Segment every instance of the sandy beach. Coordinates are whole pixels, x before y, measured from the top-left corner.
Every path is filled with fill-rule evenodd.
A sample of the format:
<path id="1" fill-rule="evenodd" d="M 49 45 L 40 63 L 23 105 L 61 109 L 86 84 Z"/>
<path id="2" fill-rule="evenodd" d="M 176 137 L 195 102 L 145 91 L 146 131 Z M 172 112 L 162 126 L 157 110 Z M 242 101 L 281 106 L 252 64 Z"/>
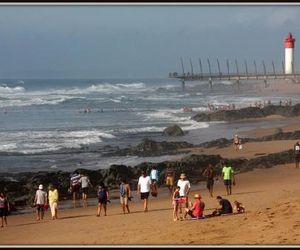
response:
<path id="1" fill-rule="evenodd" d="M 225 189 L 221 179 L 215 184 L 214 196 L 220 195 L 232 202 L 237 200 L 243 203 L 246 208 L 246 213 L 242 214 L 209 218 L 201 220 L 192 220 L 172 222 L 172 211 L 171 198 L 167 197 L 150 198 L 148 213 L 143 212 L 142 203 L 137 195 L 130 204 L 131 214 L 122 215 L 119 203 L 108 204 L 108 216 L 96 217 L 96 207 L 69 209 L 59 211 L 59 219 L 55 221 L 50 221 L 50 211 L 47 211 L 45 219 L 39 222 L 35 221 L 34 209 L 31 214 L 8 216 L 8 227 L 1 228 L 0 241 L 2 245 L 120 245 L 215 245 L 225 245 L 236 244 L 240 245 L 255 244 L 299 244 L 300 224 L 298 217 L 300 210 L 299 194 L 300 190 L 300 169 L 296 169 L 294 164 L 286 164 L 267 169 L 256 169 L 252 171 L 235 175 L 237 184 L 233 189 L 233 194 L 229 196 L 225 195 Z M 245 144 L 243 150 L 239 152 L 235 152 L 232 146 L 220 149 L 195 149 L 195 153 L 210 153 L 219 154 L 225 157 L 234 158 L 241 157 L 252 158 L 259 154 L 265 154 L 287 150 L 292 148 L 295 143 L 294 139 L 289 141 L 255 142 Z M 207 191 L 199 186 L 192 185 L 190 197 L 196 193 L 200 193 L 206 205 L 205 215 L 210 214 L 217 205 L 216 198 L 210 198 Z M 160 191 L 166 192 L 166 188 L 161 186 Z"/>
<path id="2" fill-rule="evenodd" d="M 108 215 L 96 217 L 96 206 L 90 206 L 86 208 L 80 208 L 59 210 L 59 219 L 54 221 L 50 220 L 50 211 L 47 211 L 44 221 L 35 221 L 34 208 L 30 214 L 8 216 L 8 227 L 1 228 L 0 239 L 1 245 L 114 245 L 214 245 L 284 245 L 299 245 L 300 225 L 299 215 L 300 211 L 299 193 L 300 189 L 300 169 L 296 169 L 294 164 L 285 164 L 266 169 L 255 169 L 249 172 L 237 174 L 236 179 L 237 184 L 233 188 L 233 194 L 228 197 L 221 179 L 215 183 L 214 196 L 220 195 L 232 202 L 239 200 L 246 208 L 246 213 L 228 216 L 208 218 L 201 220 L 173 221 L 171 199 L 168 195 L 160 195 L 156 198 L 151 197 L 149 203 L 149 212 L 145 213 L 139 195 L 135 195 L 133 200 L 130 204 L 131 214 L 123 215 L 119 203 L 115 202 L 108 205 Z M 221 148 L 193 148 L 191 154 L 218 154 L 226 158 L 245 158 L 249 159 L 260 156 L 292 149 L 297 140 L 281 140 L 279 141 L 253 142 L 245 143 L 242 151 L 236 152 L 232 146 Z M 210 214 L 217 205 L 216 199 L 209 197 L 208 192 L 203 185 L 192 185 L 190 199 L 196 193 L 200 193 L 206 205 L 204 215 Z M 273 134 L 277 127 L 269 128 L 254 128 L 246 132 L 241 136 L 250 137 L 258 137 Z M 289 124 L 282 127 L 282 131 L 287 132 L 298 130 L 300 122 L 300 118 L 284 118 L 276 116 L 271 116 L 263 119 L 287 119 Z M 160 192 L 167 193 L 166 187 L 160 187 Z"/>

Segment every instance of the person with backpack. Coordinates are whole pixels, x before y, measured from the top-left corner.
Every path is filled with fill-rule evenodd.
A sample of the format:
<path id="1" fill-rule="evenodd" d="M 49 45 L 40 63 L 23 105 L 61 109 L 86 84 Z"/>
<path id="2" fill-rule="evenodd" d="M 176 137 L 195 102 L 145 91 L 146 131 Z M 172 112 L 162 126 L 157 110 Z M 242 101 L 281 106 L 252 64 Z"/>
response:
<path id="1" fill-rule="evenodd" d="M 73 206 L 75 209 L 76 205 L 76 196 L 78 196 L 80 190 L 81 184 L 79 180 L 80 180 L 81 176 L 76 170 L 72 175 L 71 173 L 70 180 L 70 187 L 69 189 L 72 194 L 73 200 Z"/>
<path id="2" fill-rule="evenodd" d="M 120 185 L 120 201 L 123 211 L 124 215 L 127 208 L 127 212 L 130 213 L 130 211 L 128 203 L 131 199 L 131 193 L 130 186 L 127 181 L 126 179 L 123 179 Z"/>
<path id="3" fill-rule="evenodd" d="M 298 141 L 294 146 L 295 160 L 295 164 L 296 168 L 299 168 L 300 156 L 300 145 Z"/>
<path id="4" fill-rule="evenodd" d="M 107 187 L 106 188 L 103 182 L 99 185 L 97 193 L 98 201 L 97 213 L 97 217 L 100 217 L 101 212 L 103 207 L 104 212 L 104 216 L 107 216 L 107 212 L 106 214 L 107 208 L 107 202 L 110 202 L 109 197 L 109 193 Z"/>

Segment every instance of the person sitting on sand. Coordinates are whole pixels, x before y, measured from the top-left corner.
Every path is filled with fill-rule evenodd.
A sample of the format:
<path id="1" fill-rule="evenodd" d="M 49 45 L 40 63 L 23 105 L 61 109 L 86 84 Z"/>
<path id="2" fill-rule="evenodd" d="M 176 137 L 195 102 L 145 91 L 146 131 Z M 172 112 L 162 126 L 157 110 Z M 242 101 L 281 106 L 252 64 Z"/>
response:
<path id="1" fill-rule="evenodd" d="M 5 223 L 5 226 L 7 226 L 7 217 L 10 210 L 10 207 L 8 199 L 5 193 L 4 192 L 0 192 L 0 211 L 1 223 L 1 227 L 3 227 Z"/>
<path id="2" fill-rule="evenodd" d="M 52 220 L 57 219 L 58 219 L 58 210 L 57 212 L 58 206 L 58 190 L 51 184 L 50 183 L 48 190 L 49 188 L 48 195 L 49 203 L 52 219 Z"/>
<path id="3" fill-rule="evenodd" d="M 224 180 L 224 184 L 226 188 L 227 194 L 227 195 L 231 195 L 232 193 L 232 185 L 235 185 L 235 180 L 234 173 L 233 169 L 228 161 L 225 161 L 222 170 L 222 176 Z"/>
<path id="4" fill-rule="evenodd" d="M 47 194 L 44 190 L 43 192 L 43 186 L 44 185 L 40 184 L 36 193 L 34 200 L 34 206 L 36 206 L 36 215 L 37 215 L 36 219 L 37 221 L 42 220 L 44 216 L 44 212 L 45 208 L 47 208 L 48 205 L 47 200 Z"/>
<path id="5" fill-rule="evenodd" d="M 151 180 L 149 176 L 147 176 L 145 171 L 142 171 L 142 175 L 140 176 L 138 181 L 138 185 L 137 189 L 141 196 L 141 200 L 145 201 L 144 202 L 143 206 L 144 208 L 144 212 L 148 212 L 148 200 L 150 192 L 151 184 L 152 184 Z"/>
<path id="6" fill-rule="evenodd" d="M 201 196 L 199 194 L 195 194 L 194 197 L 194 203 L 190 205 L 192 206 L 190 207 L 185 209 L 184 219 L 186 219 L 187 215 L 188 215 L 192 218 L 194 218 L 199 219 L 203 217 L 203 213 L 205 206 L 205 204 L 202 200 L 201 202 Z"/>
<path id="7" fill-rule="evenodd" d="M 245 212 L 245 208 L 242 203 L 239 202 L 235 200 L 234 202 L 234 206 L 233 211 L 236 213 L 243 213 Z"/>
<path id="8" fill-rule="evenodd" d="M 98 187 L 97 195 L 98 199 L 97 213 L 97 217 L 100 217 L 102 209 L 102 206 L 104 211 L 104 216 L 107 216 L 107 202 L 110 202 L 109 197 L 109 193 L 107 187 L 106 188 L 104 184 L 102 181 Z"/>
<path id="9" fill-rule="evenodd" d="M 179 192 L 180 188 L 181 187 L 177 186 L 172 196 L 173 213 L 173 220 L 176 221 L 179 219 L 178 216 L 178 212 L 179 202 L 180 196 Z"/>
<path id="10" fill-rule="evenodd" d="M 218 202 L 220 207 L 219 207 L 213 211 L 212 216 L 218 216 L 224 214 L 232 214 L 233 212 L 232 206 L 230 202 L 226 199 L 224 199 L 220 196 L 216 196 L 218 197 L 216 198 Z"/>
<path id="11" fill-rule="evenodd" d="M 120 185 L 120 201 L 124 215 L 125 213 L 125 208 L 126 208 L 128 213 L 130 213 L 129 205 L 128 204 L 131 199 L 131 193 L 130 186 L 127 181 L 126 179 L 123 179 Z"/>
<path id="12" fill-rule="evenodd" d="M 173 192 L 174 185 L 175 173 L 174 169 L 168 164 L 167 169 L 165 171 L 165 183 L 169 190 L 170 194 L 174 193 Z"/>

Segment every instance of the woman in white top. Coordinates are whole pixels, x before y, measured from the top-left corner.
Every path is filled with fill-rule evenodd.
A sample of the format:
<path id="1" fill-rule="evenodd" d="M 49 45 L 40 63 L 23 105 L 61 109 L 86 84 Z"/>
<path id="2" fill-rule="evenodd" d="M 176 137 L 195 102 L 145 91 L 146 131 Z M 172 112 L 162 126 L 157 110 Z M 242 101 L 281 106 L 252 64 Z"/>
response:
<path id="1" fill-rule="evenodd" d="M 144 212 L 147 212 L 148 210 L 148 200 L 151 187 L 152 182 L 151 181 L 150 177 L 146 175 L 145 171 L 142 171 L 142 175 L 139 178 L 137 191 L 141 194 L 141 199 L 144 200 Z"/>

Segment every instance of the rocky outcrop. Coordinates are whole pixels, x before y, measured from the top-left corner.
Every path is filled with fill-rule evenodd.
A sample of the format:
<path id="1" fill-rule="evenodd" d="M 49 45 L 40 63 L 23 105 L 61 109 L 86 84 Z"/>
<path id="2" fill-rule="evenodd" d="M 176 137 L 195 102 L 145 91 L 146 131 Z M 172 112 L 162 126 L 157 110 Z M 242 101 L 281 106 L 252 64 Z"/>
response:
<path id="1" fill-rule="evenodd" d="M 168 128 L 164 129 L 163 134 L 169 136 L 182 136 L 184 135 L 184 131 L 177 125 L 172 125 L 174 126 L 166 127 Z"/>
<path id="2" fill-rule="evenodd" d="M 170 155 L 180 153 L 176 150 L 181 149 L 193 147 L 193 145 L 189 143 L 185 142 L 165 142 L 167 141 L 158 142 L 145 138 L 141 143 L 134 147 L 116 150 L 116 151 L 103 154 L 105 156 L 133 156 L 131 155 L 146 157 L 151 156 Z"/>
<path id="3" fill-rule="evenodd" d="M 263 108 L 253 107 L 249 107 L 237 110 L 222 110 L 211 113 L 199 113 L 192 117 L 192 119 L 199 122 L 220 121 L 229 121 L 227 122 L 233 121 L 252 118 L 259 118 L 266 117 L 272 115 L 279 115 L 285 117 L 292 117 L 300 115 L 300 104 L 297 104 L 293 106 L 278 106 L 270 105 Z"/>

